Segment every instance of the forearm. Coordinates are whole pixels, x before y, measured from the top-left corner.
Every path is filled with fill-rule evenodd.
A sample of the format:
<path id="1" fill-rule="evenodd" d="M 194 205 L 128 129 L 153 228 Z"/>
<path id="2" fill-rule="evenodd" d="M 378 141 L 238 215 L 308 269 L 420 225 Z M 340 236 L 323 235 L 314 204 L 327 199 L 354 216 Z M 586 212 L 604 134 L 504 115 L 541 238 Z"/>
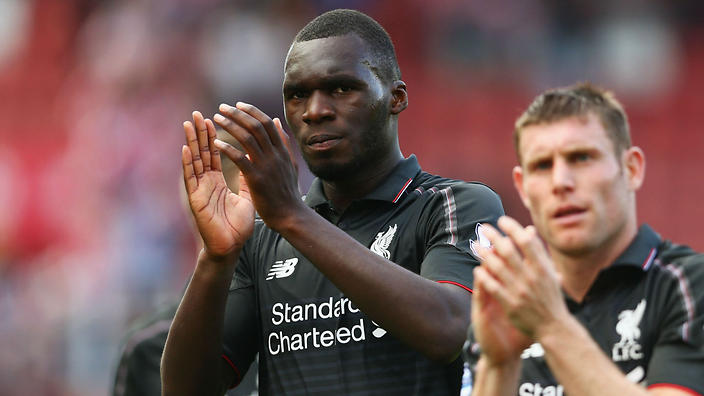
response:
<path id="1" fill-rule="evenodd" d="M 482 355 L 478 361 L 476 371 L 472 393 L 473 396 L 507 396 L 516 394 L 518 380 L 521 368 L 521 360 L 517 359 L 500 365 L 494 365 L 489 363 L 487 358 Z"/>
<path id="2" fill-rule="evenodd" d="M 225 306 L 229 287 L 234 271 L 237 254 L 232 254 L 228 259 L 216 260 L 209 259 L 201 250 L 195 271 L 177 311 L 170 329 L 164 351 L 162 362 L 162 380 L 163 394 L 168 395 L 182 394 L 186 395 L 199 394 L 221 394 L 221 372 L 222 336 Z"/>
<path id="3" fill-rule="evenodd" d="M 616 396 L 629 395 L 648 395 L 646 389 L 627 380 L 625 376 L 618 368 L 604 353 L 593 340 L 585 329 L 574 317 L 570 316 L 546 327 L 546 330 L 539 335 L 538 341 L 545 351 L 545 360 L 558 381 L 564 388 L 566 394 L 581 395 L 612 395 Z"/>
<path id="4" fill-rule="evenodd" d="M 301 215 L 278 230 L 283 236 L 315 265 L 362 311 L 388 331 L 432 359 L 449 361 L 458 355 L 465 338 L 470 316 L 470 293 L 454 285 L 444 285 L 424 278 L 372 252 L 367 248 L 311 210 L 307 209 Z"/>

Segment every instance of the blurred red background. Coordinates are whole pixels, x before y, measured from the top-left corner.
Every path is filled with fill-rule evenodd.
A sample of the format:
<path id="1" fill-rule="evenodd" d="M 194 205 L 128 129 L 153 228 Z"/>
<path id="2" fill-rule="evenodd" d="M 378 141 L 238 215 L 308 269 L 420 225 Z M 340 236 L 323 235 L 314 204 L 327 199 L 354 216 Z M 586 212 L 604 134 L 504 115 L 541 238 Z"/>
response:
<path id="1" fill-rule="evenodd" d="M 634 143 L 646 150 L 647 180 L 638 197 L 640 221 L 651 224 L 666 237 L 704 250 L 704 234 L 697 229 L 704 210 L 697 197 L 704 195 L 699 175 L 704 165 L 704 95 L 704 3 L 697 1 L 559 1 L 377 1 L 291 0 L 287 1 L 159 0 L 100 1 L 6 0 L 0 4 L 0 205 L 0 314 L 4 318 L 0 327 L 0 361 L 0 394 L 88 395 L 106 391 L 116 361 L 117 345 L 127 326 L 136 317 L 177 296 L 193 263 L 197 246 L 180 195 L 181 122 L 196 108 L 211 116 L 220 102 L 249 101 L 275 116 L 282 116 L 280 89 L 284 55 L 296 31 L 319 12 L 338 7 L 358 8 L 377 18 L 393 37 L 411 103 L 400 119 L 400 141 L 405 155 L 416 154 L 425 170 L 447 176 L 485 182 L 501 194 L 507 212 L 526 223 L 530 221 L 513 188 L 509 173 L 516 162 L 511 139 L 513 122 L 535 95 L 547 88 L 588 80 L 614 90 L 629 114 Z M 303 173 L 301 187 L 305 191 L 312 176 Z"/>

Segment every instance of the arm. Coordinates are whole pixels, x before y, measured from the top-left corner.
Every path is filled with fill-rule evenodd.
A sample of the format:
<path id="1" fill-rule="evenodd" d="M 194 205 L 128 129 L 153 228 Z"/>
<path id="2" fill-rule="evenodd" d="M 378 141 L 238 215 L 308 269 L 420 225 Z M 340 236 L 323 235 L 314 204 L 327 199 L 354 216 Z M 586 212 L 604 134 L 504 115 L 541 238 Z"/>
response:
<path id="1" fill-rule="evenodd" d="M 487 230 L 486 235 L 495 247 L 483 262 L 491 279 L 486 284 L 486 291 L 498 301 L 512 325 L 535 342 L 540 343 L 545 351 L 545 359 L 552 372 L 567 394 L 590 395 L 685 395 L 683 391 L 672 388 L 658 388 L 650 392 L 640 386 L 629 381 L 625 376 L 599 348 L 587 331 L 568 311 L 561 294 L 559 279 L 553 264 L 533 227 L 523 228 L 512 218 L 504 217 L 499 220 L 499 225 L 507 236 L 501 236 L 494 228 Z"/>
<path id="2" fill-rule="evenodd" d="M 469 322 L 469 292 L 455 285 L 438 283 L 422 277 L 372 252 L 310 209 L 305 207 L 286 228 L 281 229 L 281 234 L 313 263 L 367 315 L 397 337 L 433 359 L 451 361 L 460 352 Z"/>
<path id="3" fill-rule="evenodd" d="M 238 103 L 236 107 L 222 105 L 214 120 L 239 141 L 250 157 L 227 145 L 218 143 L 220 149 L 238 165 L 247 180 L 256 210 L 268 226 L 278 232 L 303 254 L 364 312 L 397 337 L 431 358 L 446 361 L 454 359 L 460 352 L 470 319 L 469 296 L 467 291 L 455 285 L 438 283 L 422 277 L 377 255 L 310 209 L 299 199 L 296 181 L 285 145 L 278 135 L 271 119 L 253 106 Z M 379 304 L 380 300 L 394 304 Z"/>
<path id="4" fill-rule="evenodd" d="M 188 145 L 182 148 L 182 160 L 186 190 L 195 221 L 204 242 L 204 247 L 199 256 L 195 271 L 177 311 L 166 342 L 162 363 L 162 384 L 163 394 L 222 394 L 233 378 L 225 378 L 231 371 L 222 369 L 222 334 L 225 307 L 229 287 L 240 250 L 253 231 L 254 210 L 244 185 L 239 196 L 227 189 L 222 173 L 219 153 L 214 146 L 215 132 L 214 125 L 208 120 L 204 120 L 200 113 L 194 112 L 193 117 L 194 123 L 186 122 L 184 128 Z"/>

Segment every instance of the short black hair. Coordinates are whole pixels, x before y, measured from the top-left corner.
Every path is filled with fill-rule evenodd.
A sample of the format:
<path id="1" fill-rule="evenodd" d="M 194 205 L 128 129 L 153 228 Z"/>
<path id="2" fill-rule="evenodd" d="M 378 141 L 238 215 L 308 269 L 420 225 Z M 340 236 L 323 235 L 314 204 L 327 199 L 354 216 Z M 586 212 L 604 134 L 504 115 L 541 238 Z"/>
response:
<path id="1" fill-rule="evenodd" d="M 316 39 L 340 36 L 353 33 L 358 36 L 368 45 L 376 65 L 372 65 L 373 70 L 382 80 L 393 81 L 401 78 L 401 73 L 398 64 L 393 44 L 389 35 L 381 25 L 369 16 L 359 11 L 348 9 L 336 9 L 324 13 L 315 18 L 299 31 L 294 39 L 293 43 L 309 41 Z"/>

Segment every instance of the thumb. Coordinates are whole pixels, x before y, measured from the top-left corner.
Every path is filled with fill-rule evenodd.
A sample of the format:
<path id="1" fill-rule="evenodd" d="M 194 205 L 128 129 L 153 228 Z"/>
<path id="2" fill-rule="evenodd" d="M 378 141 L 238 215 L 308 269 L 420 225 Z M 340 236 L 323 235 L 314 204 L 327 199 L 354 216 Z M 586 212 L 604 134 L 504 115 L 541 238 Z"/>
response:
<path id="1" fill-rule="evenodd" d="M 248 185 L 245 177 L 242 171 L 240 171 L 239 174 L 239 190 L 238 194 L 240 197 L 245 199 L 251 202 L 251 200 L 252 202 L 250 189 Z"/>
<path id="2" fill-rule="evenodd" d="M 273 121 L 276 127 L 281 139 L 285 146 L 287 150 L 292 164 L 293 164 L 297 176 L 298 174 L 298 165 L 290 141 L 289 137 L 285 131 L 279 118 L 274 118 Z"/>

